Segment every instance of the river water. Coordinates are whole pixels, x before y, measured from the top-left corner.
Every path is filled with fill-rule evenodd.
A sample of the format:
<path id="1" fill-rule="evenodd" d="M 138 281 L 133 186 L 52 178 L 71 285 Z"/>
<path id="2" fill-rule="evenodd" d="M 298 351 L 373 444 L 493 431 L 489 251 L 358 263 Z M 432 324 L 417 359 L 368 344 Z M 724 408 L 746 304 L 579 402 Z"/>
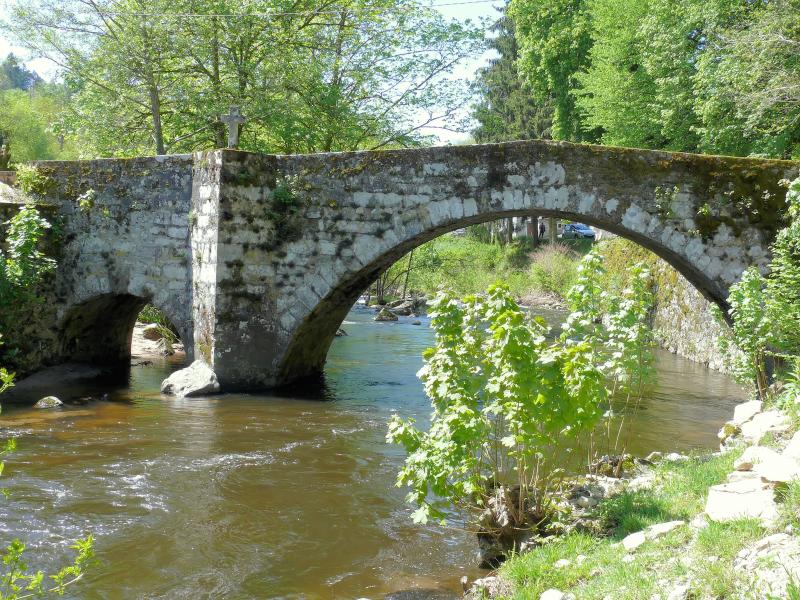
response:
<path id="1" fill-rule="evenodd" d="M 176 400 L 158 395 L 160 380 L 178 365 L 168 363 L 132 368 L 128 383 L 109 388 L 109 399 L 49 412 L 6 406 L 2 418 L 3 435 L 17 435 L 19 450 L 9 457 L 4 483 L 13 496 L 0 504 L 1 541 L 19 537 L 29 545 L 31 565 L 51 570 L 68 556 L 68 542 L 91 531 L 101 563 L 72 591 L 74 597 L 92 599 L 169 598 L 382 598 L 386 593 L 413 587 L 460 590 L 459 577 L 481 575 L 474 567 L 475 541 L 465 531 L 413 525 L 403 491 L 394 486 L 395 474 L 404 457 L 398 448 L 385 445 L 386 422 L 394 411 L 424 421 L 430 409 L 416 375 L 422 350 L 434 339 L 425 319 L 420 326 L 403 317 L 399 323 L 375 323 L 369 310 L 356 307 L 343 325 L 349 335 L 335 339 L 326 371 L 326 401 L 257 395 L 227 395 L 203 399 Z M 634 425 L 633 450 L 640 452 L 714 447 L 717 431 L 744 394 L 728 377 L 662 351 L 658 354 L 658 386 L 649 392 Z"/>

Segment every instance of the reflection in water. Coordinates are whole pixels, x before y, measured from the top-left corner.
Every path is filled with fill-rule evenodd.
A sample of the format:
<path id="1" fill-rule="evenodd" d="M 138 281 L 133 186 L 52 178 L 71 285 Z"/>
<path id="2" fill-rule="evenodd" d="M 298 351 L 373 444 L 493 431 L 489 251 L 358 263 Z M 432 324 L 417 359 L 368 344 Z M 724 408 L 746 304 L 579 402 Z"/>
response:
<path id="1" fill-rule="evenodd" d="M 432 331 L 402 318 L 399 323 L 373 323 L 370 311 L 355 309 L 344 326 L 349 336 L 335 340 L 327 369 L 330 403 L 262 395 L 227 395 L 205 399 L 167 400 L 158 394 L 159 383 L 171 366 L 133 368 L 128 385 L 111 393 L 110 401 L 49 413 L 13 408 L 3 415 L 3 424 L 18 436 L 20 449 L 9 463 L 7 484 L 14 496 L 0 506 L 2 542 L 19 535 L 30 544 L 36 566 L 51 567 L 64 558 L 68 541 L 92 531 L 97 538 L 97 552 L 103 563 L 74 593 L 81 598 L 377 598 L 390 591 L 416 586 L 457 590 L 461 574 L 473 576 L 474 540 L 465 532 L 412 525 L 403 491 L 393 486 L 402 451 L 384 443 L 386 422 L 393 411 L 425 421 L 430 408 L 416 377 L 421 351 L 432 342 Z M 634 449 L 641 452 L 715 446 L 715 432 L 743 394 L 728 378 L 666 353 L 659 353 L 659 384 L 648 396 L 635 423 Z"/>

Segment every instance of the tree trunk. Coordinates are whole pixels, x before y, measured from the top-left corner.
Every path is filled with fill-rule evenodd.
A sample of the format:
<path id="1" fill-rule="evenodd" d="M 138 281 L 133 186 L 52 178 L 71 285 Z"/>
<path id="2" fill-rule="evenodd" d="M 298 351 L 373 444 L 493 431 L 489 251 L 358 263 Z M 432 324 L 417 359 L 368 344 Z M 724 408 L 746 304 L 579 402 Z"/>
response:
<path id="1" fill-rule="evenodd" d="M 514 224 L 513 217 L 507 219 L 507 243 L 509 244 L 513 242 Z"/>
<path id="2" fill-rule="evenodd" d="M 549 240 L 551 244 L 555 244 L 557 240 L 557 229 L 556 220 L 553 216 L 548 218 L 548 223 L 547 227 L 549 235 Z"/>
<path id="3" fill-rule="evenodd" d="M 405 275 L 405 277 L 401 299 L 405 299 L 406 295 L 410 272 L 412 267 L 413 254 L 414 250 L 412 249 L 409 255 L 408 263 Z"/>

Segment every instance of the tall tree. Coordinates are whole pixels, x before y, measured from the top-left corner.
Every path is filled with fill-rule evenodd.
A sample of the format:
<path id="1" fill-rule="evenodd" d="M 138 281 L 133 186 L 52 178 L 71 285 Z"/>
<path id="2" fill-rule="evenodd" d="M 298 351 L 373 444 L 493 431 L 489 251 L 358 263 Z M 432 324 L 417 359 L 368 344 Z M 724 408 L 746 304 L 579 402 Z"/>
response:
<path id="1" fill-rule="evenodd" d="M 473 131 L 474 139 L 480 143 L 527 139 L 546 139 L 551 137 L 553 106 L 551 98 L 537 101 L 519 76 L 517 65 L 519 51 L 514 29 L 514 22 L 506 13 L 508 7 L 501 9 L 502 15 L 490 29 L 495 34 L 488 45 L 498 53 L 498 57 L 491 60 L 488 66 L 481 68 L 478 72 L 474 88 L 480 99 L 473 107 L 473 117 L 479 124 Z"/>
<path id="2" fill-rule="evenodd" d="M 594 141 L 598 139 L 599 132 L 586 127 L 573 93 L 578 85 L 578 74 L 588 67 L 591 44 L 591 16 L 587 0 L 511 0 L 509 13 L 514 20 L 520 51 L 520 71 L 538 102 L 552 101 L 554 109 L 552 135 L 556 139 L 576 141 Z"/>
<path id="3" fill-rule="evenodd" d="M 421 142 L 423 126 L 443 126 L 465 102 L 465 90 L 447 77 L 457 62 L 483 47 L 481 31 L 474 26 L 449 23 L 419 0 L 169 0 L 25 0 L 16 4 L 9 26 L 21 43 L 56 61 L 75 90 L 72 130 L 87 140 L 92 154 L 138 154 L 146 152 L 177 152 L 224 145 L 225 132 L 217 117 L 232 104 L 240 105 L 248 119 L 242 129 L 241 148 L 262 151 L 301 152 L 412 145 Z"/>
<path id="4" fill-rule="evenodd" d="M 0 65 L 0 89 L 10 89 L 29 90 L 43 81 L 41 77 L 36 72 L 29 69 L 12 53 L 9 53 Z"/>

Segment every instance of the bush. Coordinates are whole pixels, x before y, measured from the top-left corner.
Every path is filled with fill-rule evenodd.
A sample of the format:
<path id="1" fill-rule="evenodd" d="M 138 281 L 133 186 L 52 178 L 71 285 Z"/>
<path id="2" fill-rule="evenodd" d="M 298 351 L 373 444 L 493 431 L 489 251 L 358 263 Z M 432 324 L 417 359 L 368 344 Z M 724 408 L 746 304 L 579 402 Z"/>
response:
<path id="1" fill-rule="evenodd" d="M 565 297 L 575 278 L 577 265 L 575 253 L 564 244 L 547 244 L 536 250 L 531 259 L 532 263 L 530 268 L 531 284 L 534 289 L 541 291 L 553 293 L 561 297 Z"/>
<path id="2" fill-rule="evenodd" d="M 605 379 L 598 365 L 590 359 L 594 349 L 589 342 L 572 341 L 568 344 L 546 339 L 547 327 L 540 318 L 531 318 L 518 307 L 505 286 L 493 285 L 485 297 L 469 297 L 459 304 L 451 294 L 441 293 L 432 305 L 431 322 L 436 334 L 436 347 L 424 351 L 425 366 L 418 372 L 433 406 L 432 424 L 427 432 L 416 429 L 413 419 L 405 421 L 395 415 L 389 425 L 388 441 L 401 444 L 409 454 L 397 484 L 410 486 L 409 501 L 417 505 L 413 520 L 425 523 L 430 517 L 444 521 L 447 507 L 453 505 L 469 510 L 476 523 L 479 511 L 491 505 L 499 493 L 507 506 L 511 497 L 512 527 L 521 531 L 537 527 L 548 512 L 551 488 L 559 472 L 549 460 L 557 443 L 592 429 L 602 415 L 602 399 L 606 396 Z"/>

